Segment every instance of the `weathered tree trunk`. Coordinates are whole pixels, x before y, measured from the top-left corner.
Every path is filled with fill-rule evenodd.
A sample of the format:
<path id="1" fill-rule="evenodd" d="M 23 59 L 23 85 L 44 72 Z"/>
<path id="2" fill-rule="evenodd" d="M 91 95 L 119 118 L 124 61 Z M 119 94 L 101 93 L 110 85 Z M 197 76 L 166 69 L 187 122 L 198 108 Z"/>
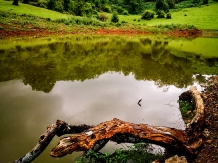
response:
<path id="1" fill-rule="evenodd" d="M 82 132 L 85 130 L 92 127 L 93 126 L 85 125 L 86 124 L 80 125 L 69 125 L 65 122 L 60 120 L 57 120 L 56 124 L 53 124 L 47 127 L 47 131 L 39 137 L 39 141 L 33 149 L 24 156 L 19 159 L 14 161 L 13 163 L 29 163 L 31 162 L 37 157 L 41 154 L 51 141 L 55 135 L 60 136 L 65 135 L 63 134 L 78 133 Z"/>
<path id="2" fill-rule="evenodd" d="M 202 143 L 201 134 L 202 126 L 204 118 L 204 108 L 203 101 L 200 95 L 196 89 L 196 87 L 192 87 L 189 91 L 183 93 L 179 98 L 192 98 L 192 102 L 195 103 L 196 115 L 188 125 L 186 130 L 184 131 L 166 127 L 151 126 L 146 124 L 134 124 L 129 122 L 125 122 L 115 118 L 110 121 L 104 122 L 96 126 L 82 125 L 69 125 L 63 121 L 57 120 L 56 125 L 53 124 L 47 128 L 47 132 L 40 137 L 39 142 L 33 150 L 20 159 L 15 161 L 17 163 L 30 162 L 38 156 L 42 152 L 52 139 L 55 135 L 60 136 L 66 134 L 79 133 L 79 134 L 66 137 L 62 138 L 59 142 L 56 147 L 53 148 L 51 152 L 51 156 L 56 157 L 61 157 L 65 155 L 69 154 L 75 151 L 87 151 L 91 149 L 95 151 L 99 151 L 110 140 L 114 141 L 118 143 L 129 142 L 127 143 L 146 142 L 156 144 L 164 147 L 169 150 L 181 155 L 192 155 L 197 153 L 197 149 Z"/>

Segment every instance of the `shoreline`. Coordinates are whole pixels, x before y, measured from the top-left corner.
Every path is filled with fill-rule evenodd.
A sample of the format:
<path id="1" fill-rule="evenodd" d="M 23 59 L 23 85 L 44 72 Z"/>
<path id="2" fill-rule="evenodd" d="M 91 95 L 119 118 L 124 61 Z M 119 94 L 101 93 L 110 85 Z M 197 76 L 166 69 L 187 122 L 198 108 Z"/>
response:
<path id="1" fill-rule="evenodd" d="M 0 24 L 0 25 L 4 28 L 0 29 L 0 39 L 19 38 L 32 37 L 34 38 L 51 36 L 58 36 L 63 35 L 61 36 L 72 34 L 72 35 L 79 34 L 88 34 L 109 35 L 163 35 L 172 37 L 177 38 L 179 37 L 186 38 L 209 37 L 207 38 L 213 37 L 217 37 L 218 39 L 218 31 L 214 30 L 199 30 L 195 28 L 191 29 L 181 29 L 177 28 L 170 30 L 148 27 L 143 29 L 139 29 L 129 28 L 124 29 L 120 27 L 108 28 L 100 28 L 90 29 L 90 27 L 73 27 L 70 32 L 65 29 L 60 29 L 53 31 L 48 29 L 40 28 L 17 29 L 14 30 L 10 29 L 10 26 L 6 24 Z"/>

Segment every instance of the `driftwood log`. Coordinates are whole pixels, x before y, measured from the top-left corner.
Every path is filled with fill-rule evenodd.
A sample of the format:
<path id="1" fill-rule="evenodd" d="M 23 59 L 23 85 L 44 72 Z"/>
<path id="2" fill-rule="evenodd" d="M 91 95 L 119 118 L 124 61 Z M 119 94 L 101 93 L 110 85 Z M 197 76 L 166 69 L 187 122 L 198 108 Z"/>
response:
<path id="1" fill-rule="evenodd" d="M 77 134 L 62 138 L 56 146 L 52 149 L 50 154 L 54 157 L 61 157 L 71 153 L 75 151 L 86 151 L 90 150 L 98 151 L 105 146 L 106 143 L 110 140 L 119 143 L 123 143 L 127 142 L 129 143 L 146 142 L 156 144 L 162 146 L 171 151 L 174 151 L 174 153 L 187 156 L 196 154 L 199 146 L 202 144 L 201 134 L 202 132 L 202 127 L 204 120 L 204 104 L 199 92 L 197 91 L 196 87 L 192 87 L 190 90 L 181 94 L 180 99 L 189 98 L 195 104 L 196 114 L 192 120 L 187 126 L 186 130 L 180 130 L 172 128 L 166 127 L 151 126 L 147 124 L 136 124 L 128 122 L 125 122 L 115 118 L 110 121 L 104 122 L 96 126 L 86 125 L 70 125 L 63 121 L 57 120 L 56 124 L 53 124 L 47 127 L 47 131 L 42 135 L 40 136 L 38 144 L 28 153 L 13 163 L 26 163 L 30 162 L 40 155 L 55 135 L 60 136 L 67 134 Z"/>

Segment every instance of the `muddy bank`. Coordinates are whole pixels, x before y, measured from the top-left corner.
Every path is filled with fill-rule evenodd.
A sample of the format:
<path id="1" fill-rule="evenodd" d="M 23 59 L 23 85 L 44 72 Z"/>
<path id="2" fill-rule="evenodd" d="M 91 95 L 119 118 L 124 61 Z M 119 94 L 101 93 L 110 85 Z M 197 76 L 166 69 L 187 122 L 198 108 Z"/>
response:
<path id="1" fill-rule="evenodd" d="M 160 31 L 159 29 L 151 31 L 149 27 L 148 26 L 148 30 L 141 30 L 129 28 L 129 29 L 116 28 L 112 28 L 108 29 L 104 28 L 91 29 L 86 27 L 84 28 L 80 28 L 74 27 L 71 31 L 67 31 L 62 29 L 59 29 L 54 31 L 47 29 L 39 28 L 35 28 L 21 29 L 19 28 L 12 30 L 9 25 L 4 24 L 0 24 L 3 28 L 0 29 L 0 37 L 1 39 L 10 38 L 31 37 L 43 37 L 51 35 L 56 35 L 61 36 L 59 35 L 74 34 L 90 34 L 111 35 L 140 35 L 157 34 L 161 34 L 173 37 L 177 37 L 194 38 L 202 36 L 205 37 L 218 37 L 218 32 L 212 31 L 193 29 L 176 29 L 164 31 Z"/>

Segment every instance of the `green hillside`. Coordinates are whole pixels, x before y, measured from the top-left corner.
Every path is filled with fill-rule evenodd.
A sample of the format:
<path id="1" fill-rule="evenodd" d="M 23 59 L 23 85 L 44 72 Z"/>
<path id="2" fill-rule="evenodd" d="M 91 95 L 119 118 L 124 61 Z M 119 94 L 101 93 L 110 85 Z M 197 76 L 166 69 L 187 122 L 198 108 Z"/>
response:
<path id="1" fill-rule="evenodd" d="M 11 13 L 22 14 L 30 14 L 36 16 L 38 16 L 44 18 L 49 18 L 55 20 L 53 19 L 64 18 L 68 18 L 69 16 L 69 15 L 54 11 L 38 7 L 33 6 L 31 5 L 20 3 L 19 2 L 19 6 L 12 5 L 12 2 L 10 1 L 0 0 L 0 11 L 13 12 Z"/>

